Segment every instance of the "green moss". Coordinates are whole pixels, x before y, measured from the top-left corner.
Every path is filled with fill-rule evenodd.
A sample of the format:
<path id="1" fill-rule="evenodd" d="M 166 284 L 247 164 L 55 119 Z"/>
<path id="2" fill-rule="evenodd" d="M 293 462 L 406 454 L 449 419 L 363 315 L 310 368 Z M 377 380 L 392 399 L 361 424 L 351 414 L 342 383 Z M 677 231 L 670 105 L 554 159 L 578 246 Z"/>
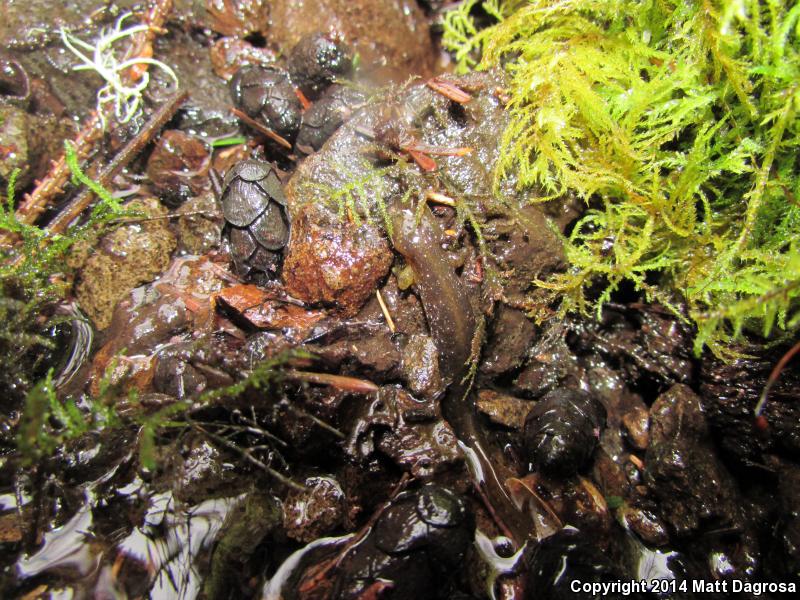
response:
<path id="1" fill-rule="evenodd" d="M 564 242 L 570 270 L 538 284 L 551 290 L 564 311 L 600 309 L 624 280 L 631 282 L 648 300 L 662 302 L 698 325 L 697 352 L 706 344 L 723 356 L 731 339 L 748 332 L 765 336 L 795 329 L 800 318 L 796 309 L 800 289 L 799 186 L 795 161 L 800 142 L 797 112 L 800 99 L 800 4 L 758 0 L 589 0 L 482 2 L 468 0 L 446 17 L 444 45 L 455 52 L 460 69 L 501 66 L 510 74 L 509 101 L 510 123 L 503 135 L 497 182 L 513 173 L 520 188 L 537 189 L 544 200 L 570 193 L 585 199 L 588 209 Z M 495 24 L 479 30 L 474 19 L 480 8 Z"/>

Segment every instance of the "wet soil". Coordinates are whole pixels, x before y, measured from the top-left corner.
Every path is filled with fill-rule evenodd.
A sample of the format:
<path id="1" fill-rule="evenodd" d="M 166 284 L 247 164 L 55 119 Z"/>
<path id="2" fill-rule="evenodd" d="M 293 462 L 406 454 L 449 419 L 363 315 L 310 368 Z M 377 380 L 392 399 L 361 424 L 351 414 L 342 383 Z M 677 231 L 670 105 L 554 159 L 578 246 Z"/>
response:
<path id="1" fill-rule="evenodd" d="M 69 376 L 57 377 L 59 397 L 88 418 L 98 397 L 112 404 L 116 420 L 75 436 L 33 465 L 12 450 L 22 404 L 10 394 L 3 402 L 0 468 L 0 596 L 10 598 L 261 598 L 265 599 L 584 598 L 569 583 L 662 579 L 676 584 L 640 597 L 693 598 L 692 581 L 800 583 L 800 405 L 796 403 L 800 371 L 790 363 L 773 387 L 761 421 L 752 414 L 772 368 L 791 343 L 730 363 L 692 354 L 693 333 L 674 315 L 625 290 L 600 315 L 557 317 L 533 282 L 566 267 L 560 239 L 584 207 L 571 198 L 537 204 L 536 191 L 517 192 L 512 178 L 495 187 L 493 175 L 506 118 L 502 72 L 431 77 L 442 69 L 433 27 L 440 3 L 399 0 L 327 1 L 210 0 L 177 2 L 154 55 L 171 66 L 191 98 L 159 136 L 110 186 L 134 215 L 74 253 L 73 299 L 82 312 L 51 366 L 64 375 L 58 359 L 68 357 Z M 94 106 L 98 77 L 68 70 L 73 61 L 60 44 L 59 26 L 89 40 L 130 7 L 83 0 L 59 5 L 6 2 L 0 20 L 5 63 L 19 65 L 36 91 L 23 100 L 6 93 L 0 103 L 0 144 L 16 143 L 31 156 L 20 186 L 27 189 Z M 171 91 L 168 79 L 155 70 L 142 115 L 107 137 L 87 162 L 91 172 L 109 159 Z M 282 141 L 263 132 L 287 115 L 297 119 Z M 46 145 L 32 135 L 52 124 Z"/>

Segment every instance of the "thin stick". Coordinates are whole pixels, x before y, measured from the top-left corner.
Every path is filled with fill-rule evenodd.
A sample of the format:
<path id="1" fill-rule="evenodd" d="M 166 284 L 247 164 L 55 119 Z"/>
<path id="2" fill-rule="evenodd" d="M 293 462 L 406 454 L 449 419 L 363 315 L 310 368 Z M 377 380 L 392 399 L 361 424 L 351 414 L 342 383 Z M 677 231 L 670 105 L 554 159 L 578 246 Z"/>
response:
<path id="1" fill-rule="evenodd" d="M 300 492 L 305 492 L 308 488 L 286 477 L 263 462 L 254 456 L 247 450 L 229 441 L 224 438 L 210 432 L 194 422 L 191 422 L 192 426 L 205 435 L 214 441 L 227 447 L 239 453 L 248 461 L 262 469 L 271 476 L 288 487 Z"/>
<path id="2" fill-rule="evenodd" d="M 174 115 L 180 107 L 189 97 L 188 92 L 182 92 L 172 96 L 153 114 L 138 134 L 128 142 L 125 146 L 101 172 L 96 179 L 100 185 L 105 187 L 109 186 L 113 179 L 132 159 L 136 157 L 161 129 Z M 69 203 L 46 227 L 51 231 L 57 233 L 63 233 L 71 222 L 79 216 L 89 205 L 93 198 L 94 194 L 91 190 L 86 189 Z"/>
<path id="3" fill-rule="evenodd" d="M 70 173 L 64 153 L 57 160 L 52 162 L 50 170 L 30 194 L 26 195 L 16 212 L 17 220 L 29 224 L 33 224 L 57 195 L 63 192 L 63 186 L 67 183 Z M 125 58 L 148 57 L 152 55 L 152 45 L 157 33 L 162 31 L 168 15 L 172 9 L 172 0 L 153 0 L 143 19 L 143 23 L 148 29 L 133 36 Z M 96 143 L 102 138 L 104 133 L 99 113 L 95 110 L 72 142 L 78 161 L 85 160 L 92 152 Z M 127 72 L 126 77 L 131 81 L 141 77 L 148 65 L 142 64 Z M 0 237 L 0 246 L 12 239 L 7 233 Z"/>
<path id="4" fill-rule="evenodd" d="M 380 290 L 376 289 L 376 296 L 381 309 L 387 324 L 391 332 L 394 333 L 396 332 L 396 327 L 386 304 L 385 303 Z"/>
<path id="5" fill-rule="evenodd" d="M 285 148 L 291 150 L 292 146 L 287 140 L 272 130 L 250 117 L 245 113 L 237 109 L 232 107 L 230 112 L 248 125 Z"/>
<path id="6" fill-rule="evenodd" d="M 379 390 L 379 386 L 369 380 L 346 376 L 296 370 L 292 369 L 285 372 L 287 378 L 323 385 L 330 386 L 340 390 L 358 393 L 372 393 Z"/>
<path id="7" fill-rule="evenodd" d="M 788 351 L 787 351 L 774 367 L 769 377 L 758 402 L 754 410 L 754 416 L 758 418 L 761 414 L 766 403 L 769 392 L 777 380 L 779 376 L 793 356 L 800 351 L 800 342 L 798 342 Z"/>
<path id="8" fill-rule="evenodd" d="M 304 410 L 289 403 L 287 403 L 287 409 L 301 417 L 307 418 L 323 429 L 334 435 L 336 437 L 340 439 L 346 439 L 346 435 L 339 430 L 322 419 Z"/>

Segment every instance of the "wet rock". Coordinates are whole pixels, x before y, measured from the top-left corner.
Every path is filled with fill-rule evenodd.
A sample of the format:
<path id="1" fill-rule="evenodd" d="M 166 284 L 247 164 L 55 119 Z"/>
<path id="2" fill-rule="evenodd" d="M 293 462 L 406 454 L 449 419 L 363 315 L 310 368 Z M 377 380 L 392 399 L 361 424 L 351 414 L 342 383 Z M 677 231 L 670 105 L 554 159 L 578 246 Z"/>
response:
<path id="1" fill-rule="evenodd" d="M 215 75 L 228 82 L 243 66 L 252 65 L 265 67 L 274 63 L 276 55 L 272 50 L 254 46 L 247 41 L 236 37 L 223 37 L 215 42 L 209 50 L 211 62 Z"/>
<path id="2" fill-rule="evenodd" d="M 600 551 L 585 534 L 573 528 L 568 528 L 544 539 L 536 546 L 527 561 L 529 565 L 526 580 L 526 599 L 551 599 L 555 600 L 597 598 L 645 598 L 644 594 L 624 595 L 620 593 L 604 595 L 587 593 L 583 591 L 576 592 L 570 588 L 573 581 L 578 580 L 582 583 L 611 583 L 634 578 L 625 576 L 622 570 L 612 562 L 608 555 Z"/>
<path id="3" fill-rule="evenodd" d="M 636 506 L 629 505 L 626 503 L 617 509 L 617 517 L 621 524 L 628 529 L 636 534 L 642 541 L 651 546 L 658 547 L 668 544 L 670 540 L 669 532 L 665 524 L 653 511 Z"/>
<path id="4" fill-rule="evenodd" d="M 168 228 L 166 219 L 154 219 L 122 226 L 102 238 L 95 251 L 86 261 L 80 270 L 78 283 L 76 287 L 76 295 L 81 307 L 92 320 L 98 329 L 105 329 L 110 324 L 114 306 L 134 288 L 153 279 L 166 269 L 170 256 L 176 245 L 176 239 Z M 148 218 L 164 216 L 166 211 L 155 198 L 132 201 L 127 205 L 128 209 L 142 212 Z"/>
<path id="5" fill-rule="evenodd" d="M 736 486 L 727 470 L 717 458 L 709 437 L 705 416 L 698 396 L 686 385 L 677 384 L 658 398 L 651 408 L 650 440 L 645 459 L 645 481 L 652 494 L 660 501 L 659 512 L 679 536 L 686 536 L 705 528 L 724 528 L 738 525 L 741 521 L 738 509 L 740 503 Z"/>
<path id="6" fill-rule="evenodd" d="M 775 536 L 771 559 L 764 562 L 769 570 L 778 574 L 777 580 L 788 580 L 800 583 L 800 469 L 796 464 L 783 463 L 781 467 L 779 483 L 779 496 L 780 504 L 778 525 L 774 528 Z"/>
<path id="7" fill-rule="evenodd" d="M 0 104 L 5 105 L 13 105 L 24 109 L 27 108 L 31 100 L 31 84 L 29 76 L 23 66 L 17 61 L 7 54 L 0 52 Z"/>
<path id="8" fill-rule="evenodd" d="M 68 123 L 51 116 L 42 116 L 29 114 L 24 109 L 11 105 L 0 104 L 0 183 L 4 188 L 14 170 L 19 170 L 16 182 L 16 189 L 23 189 L 35 179 L 43 176 L 48 169 L 51 158 L 63 150 L 63 141 L 73 131 Z"/>
<path id="9" fill-rule="evenodd" d="M 524 428 L 526 416 L 531 411 L 531 403 L 513 396 L 486 389 L 478 390 L 477 405 L 479 411 L 488 416 L 493 423 L 502 425 L 511 429 L 520 430 Z"/>
<path id="10" fill-rule="evenodd" d="M 592 482 L 582 477 L 573 477 L 557 480 L 544 477 L 538 474 L 530 474 L 519 480 L 535 494 L 536 500 L 557 516 L 560 523 L 574 526 L 593 539 L 595 544 L 602 549 L 607 549 L 611 541 L 610 535 L 613 527 L 613 520 L 605 499 L 602 494 Z"/>
<path id="11" fill-rule="evenodd" d="M 287 536 L 300 542 L 309 542 L 329 534 L 344 522 L 346 504 L 343 490 L 337 481 L 330 477 L 309 477 L 303 483 L 308 489 L 302 492 L 294 490 L 290 491 L 284 503 L 284 526 Z"/>
<path id="12" fill-rule="evenodd" d="M 525 206 L 506 220 L 497 220 L 489 223 L 489 230 L 493 236 L 497 236 L 498 240 L 492 244 L 493 254 L 499 270 L 514 273 L 504 285 L 505 293 L 513 297 L 528 291 L 532 286 L 535 279 L 545 279 L 548 274 L 563 269 L 565 264 L 561 242 L 549 224 L 549 220 L 541 209 L 532 205 Z"/>
<path id="13" fill-rule="evenodd" d="M 633 448 L 640 450 L 646 449 L 649 441 L 649 415 L 647 409 L 640 405 L 625 413 L 622 417 L 622 421 L 627 439 Z"/>
<path id="14" fill-rule="evenodd" d="M 168 473 L 174 467 L 172 474 L 176 479 L 170 483 L 174 486 L 175 498 L 188 506 L 192 506 L 206 499 L 213 497 L 230 496 L 234 490 L 232 486 L 240 486 L 244 483 L 236 475 L 231 462 L 210 442 L 205 437 L 191 436 L 191 441 L 182 443 L 180 453 L 165 457 L 164 465 Z"/>
<path id="15" fill-rule="evenodd" d="M 531 357 L 527 362 L 514 383 L 514 390 L 522 395 L 536 398 L 561 387 L 574 388 L 586 387 L 587 379 L 585 370 L 566 342 L 565 333 L 561 327 L 553 326 L 542 333 L 529 353 Z"/>
<path id="16" fill-rule="evenodd" d="M 183 252 L 197 255 L 204 254 L 219 246 L 223 220 L 221 212 L 213 193 L 209 191 L 190 198 L 175 212 L 181 216 L 177 219 L 178 229 L 178 248 Z"/>
<path id="17" fill-rule="evenodd" d="M 287 68 L 295 85 L 311 100 L 316 100 L 325 89 L 338 78 L 347 77 L 352 69 L 352 53 L 346 45 L 320 33 L 314 33 L 303 38 L 288 52 L 287 63 Z"/>
<path id="18" fill-rule="evenodd" d="M 526 417 L 524 435 L 525 457 L 544 473 L 552 475 L 569 475 L 578 471 L 588 462 L 597 446 L 606 418 L 605 408 L 593 395 L 579 390 L 562 389 L 550 392 L 539 401 Z"/>
<path id="19" fill-rule="evenodd" d="M 426 20 L 420 8 L 412 0 L 319 0 L 315 2 L 298 2 L 291 0 L 273 0 L 270 4 L 271 27 L 267 38 L 282 48 L 292 48 L 309 36 L 322 32 L 332 32 L 349 45 L 361 58 L 362 68 L 370 78 L 384 84 L 389 80 L 403 81 L 412 75 L 429 76 L 433 69 L 436 55 Z"/>
<path id="20" fill-rule="evenodd" d="M 376 397 L 360 411 L 347 443 L 347 453 L 354 458 L 363 461 L 368 460 L 377 451 L 391 458 L 396 464 L 416 477 L 428 477 L 449 467 L 461 460 L 454 433 L 450 427 L 438 417 L 436 405 L 431 401 L 419 401 L 402 389 L 388 386 L 382 388 Z"/>
<path id="21" fill-rule="evenodd" d="M 365 101 L 366 97 L 360 92 L 349 86 L 333 85 L 320 99 L 316 101 L 304 112 L 301 126 L 296 141 L 297 148 L 307 153 L 311 151 L 318 151 L 327 140 L 353 113 L 355 106 Z"/>
<path id="22" fill-rule="evenodd" d="M 369 377 L 378 381 L 388 381 L 397 380 L 401 375 L 402 355 L 390 332 L 380 329 L 376 331 L 369 327 L 360 331 L 356 326 L 351 334 L 342 331 L 343 338 L 331 344 L 313 347 L 313 352 L 332 367 L 344 372 L 353 372 L 364 373 Z"/>
<path id="23" fill-rule="evenodd" d="M 91 393 L 98 394 L 97 385 L 113 359 L 125 348 L 127 360 L 117 361 L 118 375 L 111 380 L 118 383 L 124 377 L 130 378 L 139 372 L 141 378 L 133 382 L 142 391 L 150 386 L 152 375 L 152 359 L 159 346 L 168 342 L 172 336 L 191 329 L 198 336 L 214 327 L 212 305 L 210 296 L 224 285 L 219 272 L 220 267 L 212 263 L 206 258 L 177 258 L 157 282 L 134 290 L 116 305 L 110 325 L 104 333 L 106 342 L 93 359 Z"/>
<path id="24" fill-rule="evenodd" d="M 766 428 L 757 428 L 753 411 L 761 395 L 770 373 L 782 355 L 789 349 L 786 345 L 752 359 L 738 359 L 725 363 L 710 356 L 704 357 L 700 375 L 702 403 L 716 441 L 725 456 L 733 459 L 741 466 L 762 468 L 770 462 L 769 455 L 775 453 L 796 461 L 800 458 L 800 405 L 797 401 L 797 390 L 800 385 L 800 370 L 794 360 L 789 363 L 770 390 L 769 397 L 762 414 L 767 424 Z"/>
<path id="25" fill-rule="evenodd" d="M 472 534 L 472 520 L 461 497 L 445 488 L 430 484 L 415 492 L 407 492 L 400 494 L 378 520 L 370 534 L 341 563 L 333 597 L 343 600 L 353 600 L 367 598 L 378 589 L 390 590 L 393 598 L 417 598 L 422 599 L 448 597 L 447 591 L 470 543 Z M 378 582 L 386 583 L 381 589 L 375 587 Z"/>
<path id="26" fill-rule="evenodd" d="M 409 389 L 413 394 L 425 398 L 435 398 L 445 389 L 439 370 L 439 355 L 435 344 L 430 336 L 419 334 L 415 334 L 410 337 L 404 349 L 402 367 Z"/>
<path id="27" fill-rule="evenodd" d="M 208 147 L 202 140 L 179 130 L 166 130 L 160 136 L 147 161 L 146 172 L 154 188 L 166 205 L 173 208 L 183 203 L 188 197 L 197 195 L 209 188 L 208 171 L 210 164 L 210 155 Z"/>
<path id="28" fill-rule="evenodd" d="M 602 320 L 595 324 L 588 323 L 575 340 L 576 351 L 598 353 L 613 362 L 618 362 L 626 375 L 625 380 L 629 386 L 639 388 L 646 392 L 663 392 L 675 383 L 691 383 L 694 371 L 691 354 L 692 335 L 688 328 L 678 322 L 674 316 L 656 306 L 645 306 L 640 308 L 626 307 L 608 307 L 603 311 Z"/>
<path id="29" fill-rule="evenodd" d="M 204 4 L 207 21 L 207 26 L 215 32 L 227 36 L 237 36 L 243 38 L 253 34 L 266 34 L 269 22 L 270 4 L 267 0 L 205 0 Z"/>
<path id="30" fill-rule="evenodd" d="M 534 324 L 530 321 L 522 311 L 501 305 L 492 324 L 488 343 L 484 351 L 480 371 L 487 375 L 493 376 L 502 374 L 517 368 L 522 364 L 532 344 L 536 331 Z"/>
<path id="31" fill-rule="evenodd" d="M 168 57 L 168 63 L 178 77 L 181 89 L 193 91 L 174 119 L 176 127 L 190 134 L 209 139 L 229 136 L 238 133 L 239 129 L 238 119 L 230 112 L 230 99 L 228 87 L 214 72 L 209 51 L 200 45 L 197 38 L 191 29 L 170 28 L 169 35 L 161 35 L 156 37 L 154 53 L 156 57 Z M 174 83 L 158 69 L 150 69 L 151 79 L 147 93 L 158 103 L 174 93 Z"/>
<path id="32" fill-rule="evenodd" d="M 250 590 L 244 589 L 244 584 L 252 577 L 256 577 L 263 568 L 263 562 L 253 560 L 266 538 L 278 530 L 282 523 L 282 513 L 280 501 L 270 494 L 256 491 L 250 493 L 229 512 L 216 538 L 210 564 L 210 573 L 204 582 L 204 593 L 207 598 L 222 598 L 229 596 L 245 597 Z"/>
<path id="33" fill-rule="evenodd" d="M 341 223 L 335 215 L 318 206 L 306 205 L 293 221 L 287 256 L 284 263 L 282 276 L 287 292 L 307 303 L 334 305 L 343 316 L 353 316 L 377 288 L 378 282 L 386 276 L 393 260 L 387 241 L 374 226 L 367 224 L 358 227 L 352 224 Z"/>
<path id="34" fill-rule="evenodd" d="M 174 356 L 163 355 L 158 357 L 153 378 L 153 386 L 156 391 L 181 399 L 197 395 L 205 389 L 207 381 L 204 375 L 186 361 Z"/>

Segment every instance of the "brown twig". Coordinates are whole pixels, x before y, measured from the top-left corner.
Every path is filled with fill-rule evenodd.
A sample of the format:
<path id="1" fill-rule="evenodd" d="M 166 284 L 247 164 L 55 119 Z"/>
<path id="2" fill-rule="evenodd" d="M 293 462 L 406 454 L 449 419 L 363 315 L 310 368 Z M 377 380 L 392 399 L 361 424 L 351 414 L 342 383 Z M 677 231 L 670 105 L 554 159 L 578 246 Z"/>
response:
<path id="1" fill-rule="evenodd" d="M 136 157 L 161 129 L 174 115 L 180 107 L 188 98 L 189 93 L 183 92 L 174 95 L 161 106 L 150 118 L 138 134 L 132 138 L 114 158 L 99 174 L 95 179 L 100 185 L 105 187 L 109 186 L 113 179 L 132 159 Z M 51 231 L 57 233 L 63 233 L 67 226 L 85 210 L 91 202 L 94 194 L 91 190 L 86 189 L 69 203 L 46 227 Z"/>
<path id="2" fill-rule="evenodd" d="M 63 192 L 63 186 L 67 183 L 70 173 L 64 153 L 57 160 L 52 162 L 49 170 L 42 180 L 37 183 L 33 191 L 25 196 L 16 212 L 17 220 L 27 224 L 33 224 L 57 195 Z M 133 36 L 125 59 L 139 57 L 151 58 L 153 52 L 152 47 L 156 34 L 162 31 L 168 15 L 172 9 L 173 0 L 152 0 L 143 18 L 143 24 L 147 25 L 148 29 Z M 100 114 L 95 109 L 73 141 L 76 156 L 79 161 L 85 160 L 92 153 L 97 142 L 103 137 L 104 131 L 101 125 Z M 141 77 L 147 64 L 139 64 L 129 70 L 123 77 L 130 83 Z M 9 243 L 12 237 L 4 233 L 0 238 L 0 246 Z"/>
<path id="3" fill-rule="evenodd" d="M 274 141 L 286 149 L 291 150 L 292 146 L 287 140 L 274 131 L 265 126 L 235 107 L 231 107 L 229 111 L 246 124 L 265 136 Z"/>

